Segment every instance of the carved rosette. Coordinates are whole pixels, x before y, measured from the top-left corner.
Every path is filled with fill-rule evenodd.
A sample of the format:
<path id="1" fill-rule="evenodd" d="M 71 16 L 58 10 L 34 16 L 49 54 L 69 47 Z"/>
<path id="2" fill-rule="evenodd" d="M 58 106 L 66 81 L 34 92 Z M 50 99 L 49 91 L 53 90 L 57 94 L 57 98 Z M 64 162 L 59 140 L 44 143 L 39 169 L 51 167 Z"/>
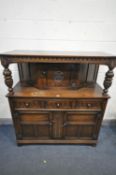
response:
<path id="1" fill-rule="evenodd" d="M 114 66 L 113 65 L 109 65 L 109 69 L 106 73 L 104 83 L 104 88 L 103 93 L 105 96 L 108 92 L 109 87 L 112 85 L 112 78 L 114 77 L 114 73 L 113 72 Z"/>

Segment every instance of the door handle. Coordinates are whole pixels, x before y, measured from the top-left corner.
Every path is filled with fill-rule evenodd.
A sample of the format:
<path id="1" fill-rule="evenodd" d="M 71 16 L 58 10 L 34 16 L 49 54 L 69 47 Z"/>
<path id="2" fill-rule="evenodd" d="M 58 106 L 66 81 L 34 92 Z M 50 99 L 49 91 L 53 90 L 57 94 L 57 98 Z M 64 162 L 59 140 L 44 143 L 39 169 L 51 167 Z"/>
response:
<path id="1" fill-rule="evenodd" d="M 63 127 L 67 126 L 67 122 L 66 121 L 63 125 Z"/>
<path id="2" fill-rule="evenodd" d="M 51 122 L 49 122 L 49 126 L 52 126 L 54 124 Z"/>

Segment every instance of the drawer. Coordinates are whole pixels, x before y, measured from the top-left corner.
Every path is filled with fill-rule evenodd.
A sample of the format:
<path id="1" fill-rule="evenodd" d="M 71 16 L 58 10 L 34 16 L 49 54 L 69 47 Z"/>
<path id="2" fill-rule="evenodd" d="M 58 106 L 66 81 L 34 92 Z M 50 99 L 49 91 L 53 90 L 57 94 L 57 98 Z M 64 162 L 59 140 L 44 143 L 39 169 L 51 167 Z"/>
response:
<path id="1" fill-rule="evenodd" d="M 32 109 L 45 109 L 47 106 L 47 101 L 45 100 L 41 100 L 33 98 L 16 98 L 12 99 L 12 102 L 11 102 L 14 108 L 17 109 L 29 109 L 27 110 Z"/>
<path id="2" fill-rule="evenodd" d="M 82 100 L 77 100 L 74 102 L 73 103 L 72 108 L 85 109 L 101 109 L 102 107 L 103 102 L 100 100 L 94 100 L 84 99 Z"/>
<path id="3" fill-rule="evenodd" d="M 94 109 L 92 110 L 101 109 L 103 105 L 103 101 L 99 99 L 94 100 L 90 99 L 46 99 L 24 98 L 13 98 L 11 103 L 12 103 L 14 108 L 17 109 L 46 109 L 50 110 L 49 109 L 53 110 L 56 109 L 70 109 L 68 110 L 72 109 L 77 110 L 75 109 L 80 110 L 78 109 L 83 110 L 89 110 Z"/>
<path id="4" fill-rule="evenodd" d="M 48 100 L 48 104 L 47 102 L 48 106 L 47 105 L 48 109 L 68 109 L 72 108 L 72 101 L 66 100 L 59 100 L 55 99 L 53 100 Z"/>

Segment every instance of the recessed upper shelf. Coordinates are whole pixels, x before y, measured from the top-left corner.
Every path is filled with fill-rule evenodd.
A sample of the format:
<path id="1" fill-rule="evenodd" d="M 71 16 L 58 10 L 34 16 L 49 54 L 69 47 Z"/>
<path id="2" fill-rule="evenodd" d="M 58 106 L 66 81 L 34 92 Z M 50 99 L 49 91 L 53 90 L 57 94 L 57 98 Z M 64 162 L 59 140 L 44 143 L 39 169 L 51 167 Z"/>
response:
<path id="1" fill-rule="evenodd" d="M 102 88 L 97 84 L 92 84 L 86 87 L 81 88 L 76 90 L 69 89 L 56 87 L 55 88 L 51 88 L 44 90 L 35 88 L 35 87 L 30 86 L 27 84 L 23 82 L 24 83 L 19 82 L 14 88 L 14 93 L 13 95 L 9 95 L 7 96 L 16 97 L 31 97 L 48 98 L 109 98 L 108 94 L 107 96 L 106 94 L 104 97 Z"/>

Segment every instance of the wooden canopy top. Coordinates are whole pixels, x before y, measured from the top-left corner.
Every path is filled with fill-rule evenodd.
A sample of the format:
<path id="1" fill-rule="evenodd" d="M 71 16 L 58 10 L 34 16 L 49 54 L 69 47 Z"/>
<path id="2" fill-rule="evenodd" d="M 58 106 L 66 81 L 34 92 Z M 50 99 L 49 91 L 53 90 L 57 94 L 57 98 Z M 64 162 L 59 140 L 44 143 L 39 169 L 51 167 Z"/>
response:
<path id="1" fill-rule="evenodd" d="M 44 51 L 40 50 L 41 51 L 37 50 L 14 50 L 12 51 L 11 51 L 3 53 L 0 54 L 2 56 L 53 56 L 58 57 L 56 56 L 65 57 L 86 57 L 84 56 L 88 57 L 86 56 L 91 57 L 116 57 L 116 56 L 113 55 L 108 53 L 102 52 L 82 52 L 74 51 L 76 52 L 72 51 L 46 51 L 48 50 Z"/>
<path id="2" fill-rule="evenodd" d="M 40 51 L 22 50 L 15 50 L 13 51 L 2 53 L 1 52 L 0 57 L 2 65 L 6 65 L 12 63 L 72 63 L 89 64 L 87 63 L 94 64 L 98 64 L 109 65 L 111 68 L 112 66 L 115 67 L 116 65 L 116 56 L 114 55 L 102 52 L 82 52 L 64 51 Z"/>

